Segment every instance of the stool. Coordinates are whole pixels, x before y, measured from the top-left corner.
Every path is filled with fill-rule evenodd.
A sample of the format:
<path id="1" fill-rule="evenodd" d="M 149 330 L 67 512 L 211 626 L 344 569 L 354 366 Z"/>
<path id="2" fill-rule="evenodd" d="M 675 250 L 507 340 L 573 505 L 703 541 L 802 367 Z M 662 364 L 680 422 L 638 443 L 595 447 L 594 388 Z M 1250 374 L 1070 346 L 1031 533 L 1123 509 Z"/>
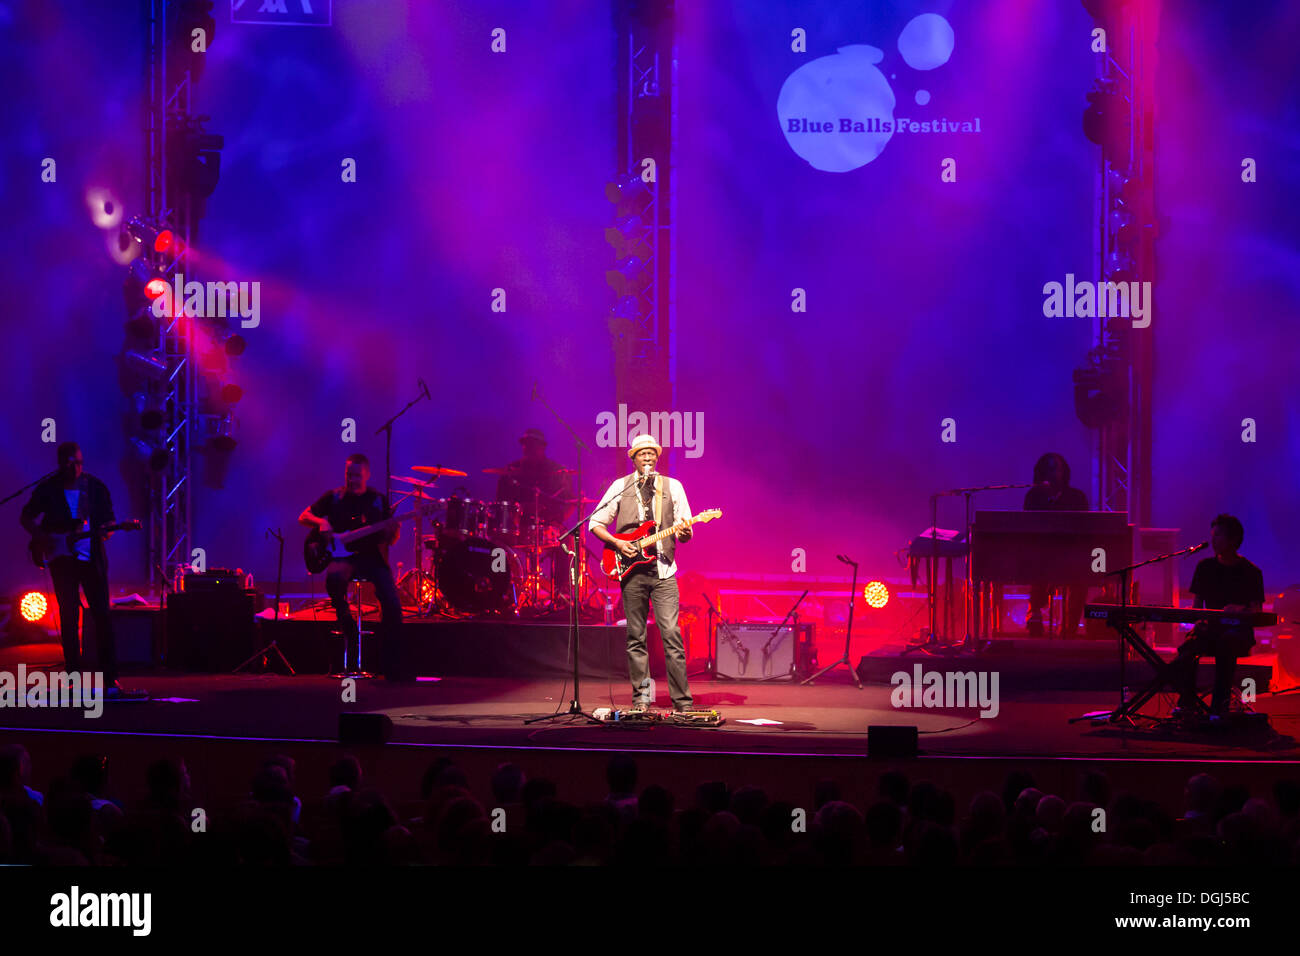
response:
<path id="1" fill-rule="evenodd" d="M 354 589 L 351 599 L 354 606 L 354 613 L 357 629 L 357 653 L 354 668 L 348 668 L 348 634 L 340 628 L 331 629 L 330 633 L 340 636 L 343 640 L 343 664 L 341 670 L 327 675 L 337 679 L 351 678 L 358 679 L 372 679 L 374 675 L 362 669 L 362 648 L 365 636 L 373 636 L 374 632 L 364 629 L 362 595 L 362 585 L 369 582 L 363 578 L 358 578 L 349 583 L 349 587 Z"/>

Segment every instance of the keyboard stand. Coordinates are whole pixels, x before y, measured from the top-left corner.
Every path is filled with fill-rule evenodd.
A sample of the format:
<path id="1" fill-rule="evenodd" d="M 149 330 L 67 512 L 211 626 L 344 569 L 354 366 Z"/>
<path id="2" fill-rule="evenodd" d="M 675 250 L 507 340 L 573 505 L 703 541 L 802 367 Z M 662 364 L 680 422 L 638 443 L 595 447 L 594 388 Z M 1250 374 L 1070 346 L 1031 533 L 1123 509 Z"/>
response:
<path id="1" fill-rule="evenodd" d="M 1121 698 L 1121 705 L 1110 711 L 1098 711 L 1070 719 L 1070 723 L 1086 720 L 1097 722 L 1104 720 L 1111 723 L 1125 722 L 1134 726 L 1142 708 L 1152 697 L 1173 684 L 1168 674 L 1173 662 L 1167 662 L 1149 645 L 1142 638 L 1119 611 L 1108 616 L 1107 625 L 1116 631 L 1120 639 L 1122 653 L 1125 643 L 1143 657 L 1155 672 L 1155 676 L 1136 694 L 1126 699 Z M 1207 718 L 1211 715 L 1210 711 L 1198 694 L 1192 709 L 1197 717 Z"/>

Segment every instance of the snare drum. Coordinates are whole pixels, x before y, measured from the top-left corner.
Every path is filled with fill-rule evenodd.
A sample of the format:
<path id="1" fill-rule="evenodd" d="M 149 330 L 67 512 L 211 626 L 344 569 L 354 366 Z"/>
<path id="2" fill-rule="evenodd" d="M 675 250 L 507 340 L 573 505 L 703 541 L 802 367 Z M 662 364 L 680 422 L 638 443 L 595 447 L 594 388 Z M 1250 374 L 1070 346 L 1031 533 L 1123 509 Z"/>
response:
<path id="1" fill-rule="evenodd" d="M 487 517 L 486 529 L 489 536 L 499 539 L 513 542 L 518 540 L 523 530 L 523 506 L 517 502 L 501 501 L 485 502 Z"/>

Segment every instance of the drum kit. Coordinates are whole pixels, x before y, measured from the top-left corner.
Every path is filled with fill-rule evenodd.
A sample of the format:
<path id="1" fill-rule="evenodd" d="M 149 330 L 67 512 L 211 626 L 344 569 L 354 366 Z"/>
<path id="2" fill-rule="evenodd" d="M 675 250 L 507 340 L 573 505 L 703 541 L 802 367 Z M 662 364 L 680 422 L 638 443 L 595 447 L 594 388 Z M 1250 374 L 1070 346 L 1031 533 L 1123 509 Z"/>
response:
<path id="1" fill-rule="evenodd" d="M 394 506 L 406 499 L 415 509 L 415 563 L 397 579 L 404 601 L 416 607 L 421 615 L 472 616 L 541 616 L 569 608 L 568 560 L 558 536 L 565 530 L 564 515 L 581 516 L 596 500 L 549 495 L 517 478 L 517 468 L 485 468 L 482 473 L 516 480 L 522 501 L 485 501 L 457 494 L 443 497 L 434 490 L 439 478 L 468 478 L 467 472 L 439 466 L 413 466 L 419 477 L 392 475 L 391 479 L 409 487 L 394 493 Z M 583 605 L 590 604 L 598 589 L 583 551 L 579 595 Z M 559 469 L 552 474 L 567 475 L 571 469 Z"/>

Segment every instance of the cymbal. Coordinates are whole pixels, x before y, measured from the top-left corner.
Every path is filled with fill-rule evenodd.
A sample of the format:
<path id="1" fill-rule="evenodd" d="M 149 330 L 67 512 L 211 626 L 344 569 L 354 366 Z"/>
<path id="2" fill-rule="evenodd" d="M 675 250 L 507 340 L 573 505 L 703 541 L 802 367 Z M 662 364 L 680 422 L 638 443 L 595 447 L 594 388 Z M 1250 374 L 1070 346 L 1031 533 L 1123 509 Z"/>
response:
<path id="1" fill-rule="evenodd" d="M 437 476 L 456 477 L 467 477 L 467 472 L 438 466 L 412 466 L 412 470 L 423 473 L 430 474 Z"/>
<path id="2" fill-rule="evenodd" d="M 520 472 L 524 470 L 521 466 L 512 464 L 504 467 L 491 467 L 482 469 L 482 473 L 500 475 L 510 475 Z M 540 477 L 555 474 L 571 474 L 575 473 L 575 469 L 565 468 L 559 468 L 541 473 Z"/>
<path id="3" fill-rule="evenodd" d="M 399 481 L 425 488 L 430 488 L 434 487 L 434 483 L 424 481 L 406 476 L 390 475 L 389 477 L 393 480 Z"/>

